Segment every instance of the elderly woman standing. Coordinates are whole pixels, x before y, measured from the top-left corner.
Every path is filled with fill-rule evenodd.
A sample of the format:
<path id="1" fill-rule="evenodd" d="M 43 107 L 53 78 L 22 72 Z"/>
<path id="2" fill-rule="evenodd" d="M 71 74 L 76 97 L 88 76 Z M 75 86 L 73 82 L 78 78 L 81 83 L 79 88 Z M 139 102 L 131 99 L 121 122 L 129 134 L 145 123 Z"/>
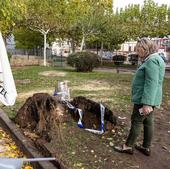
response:
<path id="1" fill-rule="evenodd" d="M 142 125 L 144 126 L 144 135 L 143 144 L 139 145 L 135 145 L 135 148 L 144 154 L 149 156 L 151 152 L 150 147 L 153 134 L 154 126 L 154 110 L 155 106 L 160 106 L 162 99 L 162 88 L 165 71 L 165 65 L 164 61 L 161 56 L 157 52 L 157 45 L 153 41 L 146 38 L 142 38 L 137 42 L 135 50 L 142 62 L 142 65 L 138 69 L 133 79 L 132 86 L 132 101 L 134 104 L 133 112 L 131 118 L 131 127 L 130 132 L 125 144 L 122 146 L 118 146 L 114 147 L 116 151 L 123 153 L 133 154 L 133 149 L 135 142 L 137 138 L 140 133 Z"/>

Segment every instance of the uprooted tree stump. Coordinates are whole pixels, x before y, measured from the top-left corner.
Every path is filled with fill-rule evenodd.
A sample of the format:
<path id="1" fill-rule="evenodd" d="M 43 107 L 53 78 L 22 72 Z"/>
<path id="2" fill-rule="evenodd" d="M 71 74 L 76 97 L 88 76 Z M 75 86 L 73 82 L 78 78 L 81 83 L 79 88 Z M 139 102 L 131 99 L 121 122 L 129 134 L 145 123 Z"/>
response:
<path id="1" fill-rule="evenodd" d="M 61 138 L 60 128 L 60 124 L 64 121 L 66 120 L 69 111 L 71 113 L 71 117 L 77 122 L 79 119 L 79 113 L 76 111 L 70 111 L 69 109 L 64 102 L 57 98 L 58 97 L 51 96 L 47 93 L 37 93 L 30 97 L 28 98 L 24 104 L 19 110 L 14 120 L 21 128 L 23 128 L 31 133 L 34 133 L 40 137 L 48 141 L 52 138 L 51 134 L 51 130 L 55 128 L 56 129 L 57 128 L 53 126 L 58 126 L 58 133 L 55 132 L 55 134 L 59 134 Z M 71 102 L 71 104 L 77 108 L 78 108 L 82 109 L 83 113 L 83 115 L 82 122 L 85 128 L 98 129 L 100 128 L 101 121 L 100 104 L 91 100 L 84 98 L 86 97 L 78 96 L 80 97 L 75 97 Z M 104 118 L 106 122 L 108 122 L 114 126 L 116 123 L 117 118 L 113 114 L 113 112 L 106 107 L 105 108 L 105 113 Z"/>
<path id="2" fill-rule="evenodd" d="M 63 119 L 64 112 L 66 111 L 65 107 L 62 102 L 55 97 L 51 96 L 47 93 L 37 93 L 30 97 L 28 98 L 24 104 L 19 110 L 14 120 L 21 128 L 25 128 L 29 130 L 29 131 L 33 131 L 35 133 L 49 141 L 50 139 L 50 134 L 49 136 L 50 131 L 53 127 L 53 126 L 57 124 L 59 127 L 59 125 Z"/>

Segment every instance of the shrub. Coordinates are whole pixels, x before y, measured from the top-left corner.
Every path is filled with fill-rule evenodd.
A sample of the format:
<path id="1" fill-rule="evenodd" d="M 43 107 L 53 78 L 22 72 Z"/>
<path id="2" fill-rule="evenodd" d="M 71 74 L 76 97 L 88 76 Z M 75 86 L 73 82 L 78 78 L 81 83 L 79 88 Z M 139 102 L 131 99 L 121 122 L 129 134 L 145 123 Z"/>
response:
<path id="1" fill-rule="evenodd" d="M 81 72 L 92 72 L 92 71 L 94 68 L 99 66 L 100 64 L 99 56 L 96 54 L 89 52 L 78 52 L 76 53 L 70 54 L 67 59 L 67 62 L 70 66 L 75 67 L 76 71 Z"/>
<path id="2" fill-rule="evenodd" d="M 100 66 L 107 67 L 114 67 L 114 63 L 113 60 L 102 60 L 102 65 Z"/>
<path id="3" fill-rule="evenodd" d="M 113 57 L 113 61 L 115 65 L 119 65 L 123 64 L 126 59 L 126 56 L 122 55 L 116 55 L 114 56 Z"/>

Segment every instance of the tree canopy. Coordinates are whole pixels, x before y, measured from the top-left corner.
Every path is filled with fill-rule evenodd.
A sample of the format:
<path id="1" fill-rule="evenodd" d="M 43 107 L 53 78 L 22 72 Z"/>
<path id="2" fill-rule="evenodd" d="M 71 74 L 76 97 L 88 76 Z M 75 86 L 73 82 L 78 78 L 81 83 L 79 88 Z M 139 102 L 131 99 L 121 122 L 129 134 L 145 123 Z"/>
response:
<path id="1" fill-rule="evenodd" d="M 37 31 L 44 35 L 44 50 L 47 36 L 71 40 L 73 51 L 76 46 L 81 44 L 81 48 L 82 50 L 86 43 L 98 43 L 103 45 L 110 49 L 115 49 L 122 43 L 128 40 L 135 39 L 139 37 L 163 37 L 170 34 L 170 8 L 166 5 L 159 5 L 152 0 L 145 0 L 143 6 L 135 5 L 130 5 L 125 8 L 115 12 L 112 7 L 114 1 L 110 0 L 62 0 L 58 1 L 50 0 L 0 0 L 0 29 L 5 36 L 9 35 L 13 31 L 13 27 L 16 27 L 20 31 L 25 29 L 25 34 L 29 33 L 28 28 L 34 32 L 31 36 L 39 36 L 38 32 L 36 35 L 35 31 Z M 16 32 L 16 36 L 20 36 L 22 35 Z"/>
<path id="2" fill-rule="evenodd" d="M 23 18 L 23 17 L 26 12 L 26 6 L 24 2 L 24 0 L 0 0 L 0 30 L 5 37 L 12 33 L 13 29 L 13 27 L 17 25 Z"/>

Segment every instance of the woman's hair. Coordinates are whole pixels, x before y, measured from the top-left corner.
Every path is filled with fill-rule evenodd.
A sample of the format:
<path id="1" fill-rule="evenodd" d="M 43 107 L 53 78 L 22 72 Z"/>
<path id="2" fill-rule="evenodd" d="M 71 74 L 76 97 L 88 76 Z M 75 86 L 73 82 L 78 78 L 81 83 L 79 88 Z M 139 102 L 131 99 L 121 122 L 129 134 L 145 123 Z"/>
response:
<path id="1" fill-rule="evenodd" d="M 135 50 L 137 50 L 139 48 L 143 48 L 143 49 L 145 53 L 145 57 L 149 56 L 151 54 L 158 52 L 158 47 L 156 43 L 152 40 L 151 40 L 148 38 L 142 38 L 138 40 L 136 45 Z"/>

